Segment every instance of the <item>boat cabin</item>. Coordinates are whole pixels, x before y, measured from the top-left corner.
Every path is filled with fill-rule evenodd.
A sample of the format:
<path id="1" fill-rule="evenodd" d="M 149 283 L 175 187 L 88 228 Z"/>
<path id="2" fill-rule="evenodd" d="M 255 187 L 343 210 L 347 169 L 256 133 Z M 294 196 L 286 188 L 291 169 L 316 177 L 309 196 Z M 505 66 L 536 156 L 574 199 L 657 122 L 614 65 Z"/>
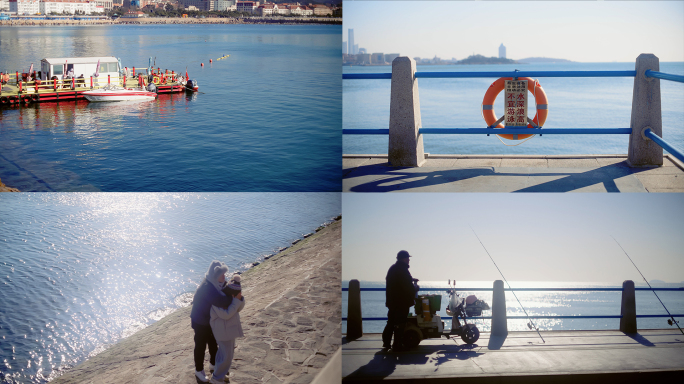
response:
<path id="1" fill-rule="evenodd" d="M 78 58 L 48 58 L 42 59 L 40 68 L 41 72 L 41 79 L 46 80 L 51 79 L 54 75 L 58 80 L 62 80 L 72 71 L 75 78 L 83 77 L 87 79 L 94 76 L 97 71 L 100 78 L 104 77 L 106 79 L 109 74 L 114 78 L 118 78 L 120 69 L 119 60 L 115 57 L 80 57 Z M 99 73 L 96 69 L 99 61 Z"/>

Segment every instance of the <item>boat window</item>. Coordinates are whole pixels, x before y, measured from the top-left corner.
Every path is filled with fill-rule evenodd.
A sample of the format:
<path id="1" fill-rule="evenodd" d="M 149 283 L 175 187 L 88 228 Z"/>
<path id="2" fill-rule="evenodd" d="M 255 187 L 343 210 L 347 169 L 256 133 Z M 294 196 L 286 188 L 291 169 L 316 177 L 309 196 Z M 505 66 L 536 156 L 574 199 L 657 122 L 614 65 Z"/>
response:
<path id="1" fill-rule="evenodd" d="M 109 72 L 118 72 L 118 67 L 117 63 L 110 63 L 108 64 L 109 68 Z"/>
<path id="2" fill-rule="evenodd" d="M 58 75 L 62 75 L 63 73 L 63 65 L 53 65 L 52 68 L 52 74 L 53 76 Z"/>
<path id="3" fill-rule="evenodd" d="M 100 67 L 98 72 L 101 73 L 105 72 L 104 73 L 108 72 L 108 67 L 107 63 L 102 63 L 101 62 Z"/>

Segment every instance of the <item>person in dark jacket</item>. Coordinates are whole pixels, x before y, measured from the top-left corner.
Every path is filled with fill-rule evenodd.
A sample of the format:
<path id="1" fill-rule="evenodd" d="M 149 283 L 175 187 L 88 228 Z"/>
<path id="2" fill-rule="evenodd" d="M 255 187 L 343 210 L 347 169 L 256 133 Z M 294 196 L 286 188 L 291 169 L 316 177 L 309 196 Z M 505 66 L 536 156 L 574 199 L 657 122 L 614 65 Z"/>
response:
<path id="1" fill-rule="evenodd" d="M 382 335 L 383 343 L 383 348 L 387 349 L 391 348 L 395 351 L 401 351 L 403 348 L 403 333 L 409 311 L 415 302 L 415 292 L 412 277 L 409 271 L 409 258 L 411 257 L 407 251 L 403 250 L 397 254 L 397 262 L 389 268 L 386 278 L 386 306 L 388 309 L 388 321 Z M 394 344 L 391 344 L 392 338 L 394 334 Z"/>
<path id="2" fill-rule="evenodd" d="M 197 289 L 193 299 L 191 314 L 191 325 L 195 333 L 194 339 L 195 343 L 194 355 L 195 367 L 195 375 L 200 381 L 205 382 L 209 381 L 204 372 L 204 362 L 205 350 L 208 345 L 210 356 L 210 372 L 214 367 L 218 347 L 210 325 L 210 313 L 212 305 L 223 308 L 227 308 L 231 303 L 233 297 L 228 297 L 221 291 L 225 283 L 225 275 L 228 271 L 228 267 L 219 261 L 213 260 L 204 278 Z"/>

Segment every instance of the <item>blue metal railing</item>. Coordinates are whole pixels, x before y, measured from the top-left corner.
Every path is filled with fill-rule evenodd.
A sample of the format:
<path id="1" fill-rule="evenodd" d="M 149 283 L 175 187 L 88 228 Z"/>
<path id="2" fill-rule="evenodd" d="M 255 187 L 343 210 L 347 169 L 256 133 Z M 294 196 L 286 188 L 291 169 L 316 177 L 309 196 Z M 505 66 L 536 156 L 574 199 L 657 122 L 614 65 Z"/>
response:
<path id="1" fill-rule="evenodd" d="M 645 72 L 645 76 L 648 77 L 656 78 L 673 81 L 678 82 L 683 82 L 684 84 L 684 76 L 669 74 L 650 70 L 646 70 Z"/>
<path id="2" fill-rule="evenodd" d="M 631 128 L 533 128 L 419 128 L 419 134 L 516 134 L 539 134 L 540 136 L 544 134 L 631 134 L 632 130 Z M 370 135 L 384 135 L 389 134 L 389 129 L 343 129 L 343 134 Z"/>
<path id="3" fill-rule="evenodd" d="M 591 291 L 617 291 L 621 292 L 623 289 L 619 287 L 606 287 L 604 288 L 596 287 L 594 288 L 517 288 L 513 289 L 509 288 L 504 288 L 504 291 L 584 291 L 582 292 Z M 679 291 L 684 292 L 684 287 L 672 288 L 657 288 L 635 287 L 635 291 L 649 291 L 653 290 L 660 291 Z M 492 291 L 494 288 L 458 288 L 459 291 L 467 292 L 474 291 Z M 453 288 L 422 288 L 421 286 L 420 291 L 440 291 L 445 292 Z M 385 291 L 387 288 L 376 287 L 378 288 L 360 288 L 360 291 Z M 342 287 L 342 292 L 347 291 L 350 289 Z"/>
<path id="4" fill-rule="evenodd" d="M 636 76 L 636 71 L 498 71 L 494 72 L 415 72 L 415 78 L 488 78 L 511 77 L 632 77 Z M 391 79 L 392 73 L 371 73 L 369 74 L 343 74 L 343 79 Z"/>
<path id="5" fill-rule="evenodd" d="M 673 147 L 672 145 L 665 141 L 654 133 L 649 129 L 644 130 L 644 135 L 652 140 L 657 144 L 666 150 L 675 157 L 680 160 L 684 162 L 684 153 Z"/>
<path id="6" fill-rule="evenodd" d="M 596 291 L 603 292 L 607 291 L 620 292 L 624 290 L 619 287 L 608 287 L 602 288 L 517 288 L 516 289 L 504 288 L 504 291 L 564 291 L 587 292 Z M 622 315 L 577 315 L 573 316 L 549 315 L 531 315 L 529 318 L 540 319 L 621 319 Z M 634 291 L 675 291 L 684 292 L 684 287 L 674 288 L 654 288 L 636 287 Z M 492 291 L 494 288 L 458 288 L 459 292 L 482 291 Z M 671 316 L 663 313 L 656 315 L 636 315 L 637 318 L 668 318 Z M 439 291 L 445 292 L 451 288 L 421 288 L 420 291 L 430 292 Z M 362 321 L 386 321 L 388 317 L 363 317 Z M 376 292 L 385 291 L 387 288 L 360 288 L 360 291 L 367 291 Z M 528 319 L 527 316 L 506 316 L 507 319 Z M 492 319 L 492 316 L 477 316 L 468 318 L 475 319 Z M 672 317 L 684 317 L 684 314 L 673 314 Z M 342 287 L 342 291 L 347 291 L 350 289 Z M 343 317 L 342 320 L 346 321 L 348 317 Z"/>
<path id="7" fill-rule="evenodd" d="M 489 78 L 512 77 L 636 77 L 636 71 L 519 71 L 472 72 L 415 72 L 415 78 Z M 596 128 L 579 129 L 575 128 L 558 128 L 554 129 L 534 128 L 421 128 L 418 134 L 487 134 L 535 134 L 582 134 L 631 134 L 632 130 L 628 128 L 614 128 L 610 129 Z M 684 162 L 684 153 L 676 149 L 672 145 L 648 130 L 644 134 L 680 161 Z M 343 129 L 343 135 L 389 135 L 389 129 Z M 684 76 L 664 73 L 647 69 L 644 74 L 647 77 L 684 83 Z M 365 74 L 343 74 L 343 79 L 392 79 L 392 73 L 367 73 Z"/>

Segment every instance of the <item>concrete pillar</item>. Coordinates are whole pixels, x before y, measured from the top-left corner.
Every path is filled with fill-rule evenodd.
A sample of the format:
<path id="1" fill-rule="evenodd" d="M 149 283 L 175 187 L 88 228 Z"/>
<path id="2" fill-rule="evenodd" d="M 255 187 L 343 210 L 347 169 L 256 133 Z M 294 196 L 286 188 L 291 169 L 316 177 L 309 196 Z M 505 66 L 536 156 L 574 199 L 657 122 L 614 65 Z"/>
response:
<path id="1" fill-rule="evenodd" d="M 493 284 L 492 314 L 492 322 L 491 335 L 494 336 L 506 337 L 508 333 L 507 326 L 506 304 L 505 299 L 504 284 L 502 280 L 496 280 Z"/>
<path id="2" fill-rule="evenodd" d="M 647 78 L 644 73 L 648 70 L 659 71 L 659 60 L 654 54 L 640 54 L 636 60 L 636 74 L 634 82 L 632 106 L 630 127 L 633 131 L 630 135 L 628 153 L 628 161 L 632 166 L 663 165 L 663 148 L 643 135 L 644 128 L 650 127 L 651 131 L 662 138 L 662 125 L 660 79 L 654 78 Z"/>
<path id="3" fill-rule="evenodd" d="M 620 326 L 620 331 L 627 333 L 637 333 L 637 320 L 636 315 L 635 292 L 635 286 L 634 282 L 630 280 L 627 280 L 623 282 L 622 298 Z"/>
<path id="4" fill-rule="evenodd" d="M 392 63 L 391 96 L 389 130 L 389 142 L 388 155 L 391 165 L 396 166 L 419 167 L 424 163 L 425 159 L 422 136 L 418 133 L 421 126 L 421 120 L 418 87 L 418 83 L 414 76 L 416 71 L 416 64 L 413 59 L 406 57 L 396 57 Z"/>
<path id="5" fill-rule="evenodd" d="M 354 279 L 349 282 L 348 299 L 347 333 L 347 340 L 353 340 L 363 336 L 362 323 L 360 288 L 360 284 L 358 280 Z"/>

